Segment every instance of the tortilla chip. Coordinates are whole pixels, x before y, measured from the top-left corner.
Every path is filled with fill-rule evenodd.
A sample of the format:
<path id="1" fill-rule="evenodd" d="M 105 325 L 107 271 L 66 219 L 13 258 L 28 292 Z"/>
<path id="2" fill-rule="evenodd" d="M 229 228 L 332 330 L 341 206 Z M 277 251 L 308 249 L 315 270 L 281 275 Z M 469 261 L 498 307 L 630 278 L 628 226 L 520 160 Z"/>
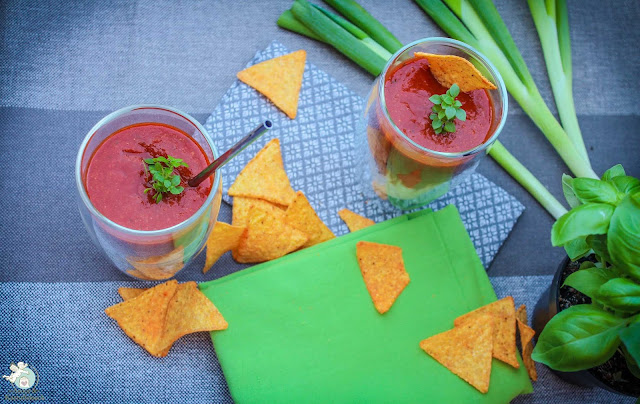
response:
<path id="1" fill-rule="evenodd" d="M 455 83 L 459 85 L 461 92 L 467 92 L 480 89 L 486 89 L 495 90 L 497 87 L 482 75 L 474 65 L 466 59 L 459 56 L 449 55 L 439 55 L 420 52 L 416 52 L 414 56 L 426 58 L 429 62 L 429 66 L 433 75 L 442 86 L 449 88 Z"/>
<path id="2" fill-rule="evenodd" d="M 278 258 L 303 246 L 308 241 L 308 236 L 304 233 L 287 224 L 284 219 L 256 206 L 251 206 L 249 212 L 249 217 L 246 231 L 242 237 L 237 249 L 232 251 L 234 259 L 241 263 L 253 263 L 266 261 Z"/>
<path id="3" fill-rule="evenodd" d="M 174 343 L 183 336 L 194 332 L 223 330 L 227 328 L 228 324 L 216 307 L 198 288 L 195 282 L 191 281 L 185 283 L 179 284 L 173 297 L 169 302 L 166 317 L 165 325 L 162 337 L 158 345 L 162 348 L 162 352 L 168 352 Z"/>
<path id="4" fill-rule="evenodd" d="M 372 220 L 357 214 L 347 209 L 343 209 L 338 212 L 339 217 L 345 222 L 351 233 L 361 229 L 374 225 L 376 223 Z"/>
<path id="5" fill-rule="evenodd" d="M 177 287 L 177 281 L 171 280 L 147 290 L 138 296 L 105 309 L 105 313 L 110 317 L 117 321 L 119 326 L 128 336 L 154 356 L 163 356 L 163 348 L 159 348 L 159 344 L 162 337 L 169 303 L 176 291 Z"/>
<path id="6" fill-rule="evenodd" d="M 381 314 L 387 312 L 404 289 L 409 284 L 410 280 L 409 276 L 405 269 L 402 254 L 402 248 L 395 246 L 364 241 L 359 241 L 356 246 L 356 253 L 360 269 L 367 289 L 373 301 L 376 310 Z"/>
<path id="7" fill-rule="evenodd" d="M 134 274 L 141 274 L 143 275 L 142 279 L 159 280 L 164 280 L 172 277 L 173 276 L 184 267 L 184 246 L 179 246 L 167 254 L 150 257 L 145 259 L 129 258 L 126 260 L 134 267 L 136 271 L 132 270 L 126 271 L 132 275 L 137 276 Z"/>
<path id="8" fill-rule="evenodd" d="M 304 248 L 326 241 L 336 237 L 333 233 L 322 221 L 318 216 L 304 194 L 300 191 L 298 191 L 295 198 L 285 213 L 285 222 L 291 226 L 301 231 L 309 236 L 309 240 L 302 246 Z"/>
<path id="9" fill-rule="evenodd" d="M 479 315 L 488 314 L 493 315 L 496 319 L 494 340 L 493 357 L 502 361 L 510 365 L 515 368 L 519 368 L 519 364 L 516 354 L 516 344 L 515 339 L 516 327 L 515 308 L 513 298 L 509 296 L 495 302 L 488 304 L 455 319 L 454 324 L 457 327 Z"/>
<path id="10" fill-rule="evenodd" d="M 283 217 L 287 206 L 274 204 L 265 200 L 261 199 L 241 197 L 233 197 L 232 220 L 232 224 L 235 226 L 246 226 L 248 220 L 249 210 L 251 206 L 255 206 L 271 213 L 282 219 Z"/>
<path id="11" fill-rule="evenodd" d="M 537 381 L 537 371 L 535 366 L 535 362 L 532 360 L 531 356 L 533 348 L 532 339 L 536 332 L 525 323 L 518 319 L 517 322 L 520 335 L 521 344 L 522 348 L 522 356 L 523 362 L 531 379 L 534 381 Z"/>
<path id="12" fill-rule="evenodd" d="M 231 196 L 239 196 L 263 199 L 273 203 L 287 206 L 291 203 L 295 196 L 295 192 L 291 186 L 284 167 L 280 149 L 280 144 L 278 139 L 273 139 L 265 145 L 247 165 L 243 169 L 237 177 L 235 181 L 229 189 L 228 194 Z"/>
<path id="13" fill-rule="evenodd" d="M 495 318 L 485 314 L 474 317 L 460 326 L 433 336 L 420 342 L 420 347 L 442 365 L 483 393 L 488 392 L 490 382 Z"/>
<path id="14" fill-rule="evenodd" d="M 134 288 L 122 287 L 118 289 L 118 292 L 121 297 L 125 301 L 136 297 L 144 292 L 149 289 L 143 288 Z"/>
<path id="15" fill-rule="evenodd" d="M 516 318 L 522 322 L 526 325 L 528 325 L 528 317 L 526 307 L 523 303 L 516 311 Z"/>
<path id="16" fill-rule="evenodd" d="M 237 75 L 238 79 L 257 90 L 269 99 L 291 119 L 296 119 L 298 102 L 305 67 L 306 53 L 303 49 L 286 55 L 274 58 L 254 65 L 244 70 L 240 71 Z"/>
<path id="17" fill-rule="evenodd" d="M 203 269 L 203 273 L 207 273 L 218 259 L 225 253 L 237 247 L 245 230 L 245 226 L 233 226 L 223 222 L 217 222 L 210 234 L 206 244 L 206 261 Z"/>

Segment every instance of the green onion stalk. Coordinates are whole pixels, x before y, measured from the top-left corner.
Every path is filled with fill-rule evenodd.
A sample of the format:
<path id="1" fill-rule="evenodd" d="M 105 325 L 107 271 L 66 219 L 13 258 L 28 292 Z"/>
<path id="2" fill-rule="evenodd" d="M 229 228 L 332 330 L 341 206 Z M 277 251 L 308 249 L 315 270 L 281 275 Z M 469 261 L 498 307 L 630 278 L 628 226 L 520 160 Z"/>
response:
<path id="1" fill-rule="evenodd" d="M 296 0 L 291 9 L 284 12 L 278 20 L 278 25 L 284 28 L 331 45 L 353 61 L 375 76 L 381 73 L 388 59 L 403 46 L 391 33 L 353 0 L 324 0 L 344 15 L 345 19 L 304 0 Z M 541 205 L 556 219 L 567 211 L 553 196 L 500 142 L 496 141 L 489 151 L 490 155 L 515 179 L 536 198 Z M 437 0 L 433 9 L 434 12 L 447 12 L 454 17 L 437 22 L 448 32 L 458 31 L 461 36 L 452 36 L 473 46 L 478 42 L 441 1 Z M 535 93 L 539 98 L 538 102 L 542 104 L 557 127 L 552 124 L 544 123 L 543 129 L 550 125 L 562 145 L 568 147 L 573 151 L 573 146 L 560 126 L 547 108 L 534 85 Z M 512 82 L 519 85 L 518 89 L 522 93 L 528 93 L 521 79 L 510 66 L 504 55 L 500 51 L 501 59 L 510 70 Z M 388 53 L 384 55 L 379 48 L 371 45 L 371 40 L 377 44 L 383 44 Z M 575 159 L 575 165 L 583 167 L 585 163 L 580 158 L 572 155 Z M 587 169 L 577 171 L 595 176 L 586 163 Z M 528 74 L 523 61 L 524 70 L 520 70 Z M 569 144 L 561 143 L 564 138 Z M 530 84 L 534 81 L 529 76 Z"/>
<path id="2" fill-rule="evenodd" d="M 571 47 L 570 41 L 568 15 L 566 0 L 528 0 L 529 7 L 541 42 L 544 57 L 558 113 L 564 129 L 578 151 L 586 161 L 590 161 L 587 152 L 578 122 L 574 104 L 573 91 Z"/>
<path id="3" fill-rule="evenodd" d="M 484 53 L 499 71 L 510 93 L 522 107 L 547 138 L 572 172 L 578 177 L 598 178 L 588 161 L 578 149 L 549 109 L 540 94 L 526 65 L 505 24 L 491 0 L 415 0 L 418 5 L 450 36 L 466 43 Z"/>

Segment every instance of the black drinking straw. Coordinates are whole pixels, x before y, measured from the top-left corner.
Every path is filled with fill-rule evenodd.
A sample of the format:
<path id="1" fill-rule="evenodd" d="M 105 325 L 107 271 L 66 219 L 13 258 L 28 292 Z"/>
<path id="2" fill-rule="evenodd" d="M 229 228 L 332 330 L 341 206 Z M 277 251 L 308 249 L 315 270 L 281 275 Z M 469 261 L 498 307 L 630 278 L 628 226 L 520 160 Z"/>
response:
<path id="1" fill-rule="evenodd" d="M 188 181 L 188 186 L 195 187 L 197 186 L 217 170 L 242 151 L 248 146 L 264 134 L 267 130 L 271 129 L 273 125 L 270 120 L 265 120 L 264 122 L 243 138 L 231 148 L 219 157 L 197 175 Z"/>

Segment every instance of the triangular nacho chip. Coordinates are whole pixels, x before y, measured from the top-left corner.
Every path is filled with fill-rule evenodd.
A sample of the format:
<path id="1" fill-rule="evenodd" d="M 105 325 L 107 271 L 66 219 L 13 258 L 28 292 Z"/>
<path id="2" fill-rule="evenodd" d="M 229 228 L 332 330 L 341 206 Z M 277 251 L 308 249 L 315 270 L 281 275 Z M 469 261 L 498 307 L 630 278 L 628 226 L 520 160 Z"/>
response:
<path id="1" fill-rule="evenodd" d="M 421 341 L 420 347 L 442 365 L 483 393 L 487 393 L 489 388 L 491 372 L 493 339 L 495 318 L 489 315 L 480 315 L 451 330 L 443 332 Z"/>
<path id="2" fill-rule="evenodd" d="M 225 253 L 237 247 L 245 230 L 245 226 L 233 226 L 223 222 L 217 222 L 210 234 L 206 244 L 206 261 L 203 269 L 203 273 L 207 273 L 218 259 Z"/>
<path id="3" fill-rule="evenodd" d="M 494 341 L 493 357 L 502 361 L 510 365 L 515 368 L 519 368 L 519 364 L 516 354 L 516 344 L 515 340 L 516 328 L 516 323 L 514 302 L 512 297 L 509 296 L 495 302 L 488 304 L 455 319 L 454 324 L 457 327 L 478 316 L 488 314 L 496 318 Z"/>
<path id="4" fill-rule="evenodd" d="M 416 52 L 415 56 L 421 58 L 427 58 L 431 72 L 438 82 L 444 87 L 449 88 L 455 83 L 459 86 L 462 92 L 467 92 L 480 89 L 488 89 L 493 90 L 497 87 L 484 77 L 471 62 L 459 56 L 451 55 L 440 55 Z"/>
<path id="5" fill-rule="evenodd" d="M 274 58 L 251 66 L 237 74 L 238 79 L 257 90 L 269 99 L 291 119 L 296 118 L 299 95 L 305 66 L 306 54 L 305 50 L 299 50 L 286 55 Z"/>
<path id="6" fill-rule="evenodd" d="M 255 206 L 271 213 L 282 219 L 283 217 L 287 206 L 275 204 L 262 199 L 241 197 L 237 196 L 233 198 L 232 217 L 232 224 L 235 226 L 246 226 L 248 220 L 249 210 L 251 206 Z"/>
<path id="7" fill-rule="evenodd" d="M 105 312 L 107 315 L 117 321 L 121 329 L 132 339 L 148 351 L 152 356 L 163 356 L 163 348 L 159 348 L 159 344 L 162 337 L 169 303 L 176 291 L 177 287 L 177 281 L 172 280 L 149 289 L 136 297 L 107 308 Z"/>
<path id="8" fill-rule="evenodd" d="M 522 322 L 526 325 L 528 325 L 528 319 L 526 307 L 523 303 L 516 311 L 516 318 Z"/>
<path id="9" fill-rule="evenodd" d="M 143 288 L 136 288 L 122 287 L 118 289 L 118 292 L 121 297 L 125 301 L 136 297 L 144 292 L 149 289 Z"/>
<path id="10" fill-rule="evenodd" d="M 537 381 L 537 371 L 535 366 L 535 362 L 532 360 L 531 356 L 533 348 L 532 340 L 534 335 L 535 335 L 535 331 L 526 324 L 518 319 L 517 322 L 520 336 L 522 351 L 522 356 L 523 362 L 531 379 L 534 381 Z"/>
<path id="11" fill-rule="evenodd" d="M 233 184 L 229 189 L 228 194 L 235 197 L 238 196 L 263 199 L 273 203 L 288 206 L 295 196 L 295 192 L 291 186 L 284 167 L 280 149 L 280 144 L 278 139 L 273 139 L 265 145 L 247 165 L 243 169 L 237 177 Z"/>
<path id="12" fill-rule="evenodd" d="M 242 238 L 237 248 L 232 251 L 234 259 L 241 263 L 253 263 L 266 261 L 276 259 L 300 248 L 307 242 L 309 236 L 284 222 L 284 217 L 280 218 L 273 214 L 258 207 L 252 206 L 249 211 L 249 216 L 247 224 L 247 229 Z"/>
<path id="13" fill-rule="evenodd" d="M 175 341 L 185 335 L 196 332 L 222 330 L 226 329 L 229 325 L 215 306 L 198 288 L 195 282 L 191 281 L 185 283 L 179 284 L 173 297 L 169 302 L 166 317 L 165 325 L 159 345 L 162 349 L 162 351 L 167 353 Z"/>
<path id="14" fill-rule="evenodd" d="M 318 216 L 304 194 L 300 191 L 298 191 L 293 201 L 289 206 L 285 213 L 285 219 L 286 223 L 308 235 L 309 239 L 303 246 L 303 248 L 308 247 L 336 237 L 333 233 L 322 221 Z"/>
<path id="15" fill-rule="evenodd" d="M 387 312 L 404 289 L 409 284 L 410 280 L 409 276 L 405 269 L 402 254 L 402 249 L 396 246 L 361 241 L 356 244 L 357 257 L 360 269 L 367 289 L 373 301 L 376 310 L 381 314 Z"/>
<path id="16" fill-rule="evenodd" d="M 339 217 L 345 222 L 351 233 L 361 229 L 374 225 L 376 223 L 372 220 L 357 214 L 347 209 L 343 209 L 338 212 Z"/>

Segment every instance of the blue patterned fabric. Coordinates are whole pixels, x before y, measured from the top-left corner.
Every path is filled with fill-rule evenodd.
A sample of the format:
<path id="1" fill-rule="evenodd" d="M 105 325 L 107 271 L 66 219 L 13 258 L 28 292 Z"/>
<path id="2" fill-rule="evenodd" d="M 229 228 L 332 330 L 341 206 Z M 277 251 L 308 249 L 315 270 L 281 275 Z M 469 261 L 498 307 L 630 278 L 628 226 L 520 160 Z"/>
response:
<path id="1" fill-rule="evenodd" d="M 270 138 L 279 137 L 286 170 L 294 189 L 303 191 L 323 221 L 339 236 L 349 231 L 336 213 L 344 207 L 379 222 L 403 214 L 389 203 L 376 197 L 370 189 L 362 186 L 360 171 L 368 168 L 359 165 L 356 148 L 359 144 L 357 126 L 364 107 L 365 100 L 323 71 L 307 61 L 305 69 L 296 120 L 290 119 L 256 90 L 236 79 L 205 124 L 205 129 L 220 142 L 222 151 L 230 148 L 235 142 L 265 119 L 273 120 L 274 128 L 224 167 L 224 177 L 233 179 Z M 523 205 L 508 193 L 479 174 L 475 174 L 447 194 L 428 206 L 434 209 L 439 209 L 449 204 L 455 204 L 484 265 L 488 267 L 524 209 Z M 283 45 L 274 40 L 266 49 L 257 53 L 247 66 L 289 53 Z M 233 181 L 225 181 L 224 186 L 224 199 L 231 204 L 233 199 L 225 194 Z"/>

